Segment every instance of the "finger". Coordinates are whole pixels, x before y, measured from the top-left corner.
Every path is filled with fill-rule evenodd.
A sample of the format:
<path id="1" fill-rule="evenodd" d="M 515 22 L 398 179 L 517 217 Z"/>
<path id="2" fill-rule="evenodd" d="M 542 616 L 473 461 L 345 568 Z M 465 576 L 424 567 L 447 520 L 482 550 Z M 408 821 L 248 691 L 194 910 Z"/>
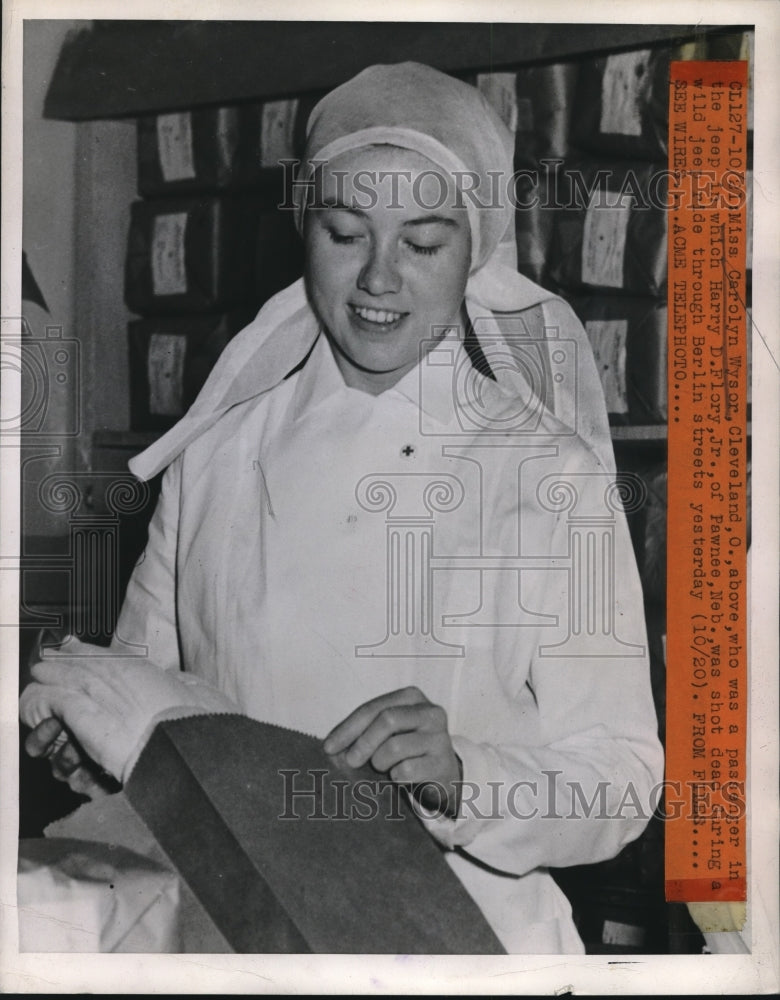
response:
<path id="1" fill-rule="evenodd" d="M 456 782 L 451 782 L 437 778 L 431 778 L 424 773 L 425 769 L 423 764 L 419 775 L 404 783 L 404 787 L 410 790 L 413 802 L 419 802 L 423 808 L 437 814 L 444 814 L 453 817 L 457 815 L 460 799 L 460 789 Z"/>
<path id="2" fill-rule="evenodd" d="M 43 689 L 36 692 L 41 704 L 53 708 L 47 714 L 62 717 L 62 712 L 53 709 L 55 697 L 60 698 L 65 694 L 82 701 L 89 700 L 95 709 L 99 707 L 110 712 L 126 712 L 129 706 L 123 696 L 132 693 L 130 678 L 118 676 L 104 668 L 105 662 L 95 659 L 91 663 L 75 660 L 57 663 L 41 661 L 32 668 L 32 675 Z"/>
<path id="3" fill-rule="evenodd" d="M 404 761 L 408 759 L 422 757 L 434 752 L 437 748 L 431 746 L 432 738 L 430 734 L 416 730 L 392 735 L 381 743 L 370 758 L 372 766 L 378 771 L 385 773 L 390 772 Z M 413 780 L 410 778 L 394 778 L 392 780 Z"/>
<path id="4" fill-rule="evenodd" d="M 114 793 L 122 787 L 114 778 L 104 773 L 96 775 L 92 768 L 88 766 L 82 766 L 67 780 L 72 791 L 88 797 L 93 800 Z"/>
<path id="5" fill-rule="evenodd" d="M 388 709 L 398 706 L 406 706 L 429 702 L 417 687 L 408 687 L 385 694 L 369 701 L 358 707 L 327 735 L 324 745 L 325 753 L 334 754 L 342 752 L 352 745 L 365 730 L 372 724 L 379 714 Z"/>
<path id="6" fill-rule="evenodd" d="M 84 759 L 82 755 L 72 742 L 66 742 L 56 753 L 52 755 L 52 773 L 64 775 L 66 779 L 76 771 L 84 763 Z"/>
<path id="7" fill-rule="evenodd" d="M 73 778 L 76 773 L 83 770 L 83 765 L 79 764 L 72 767 L 59 767 L 56 762 L 52 762 L 51 773 L 55 780 L 66 783 L 73 787 Z"/>
<path id="8" fill-rule="evenodd" d="M 348 764 L 354 767 L 361 766 L 371 759 L 385 742 L 397 734 L 408 734 L 418 731 L 427 732 L 431 726 L 432 715 L 430 710 L 434 707 L 427 703 L 422 705 L 397 705 L 383 709 L 356 739 L 344 756 Z"/>
<path id="9" fill-rule="evenodd" d="M 50 718 L 58 716 L 51 706 L 52 687 L 39 683 L 31 683 L 22 692 L 19 703 L 19 712 L 22 722 L 33 730 Z"/>
<path id="10" fill-rule="evenodd" d="M 94 778 L 84 766 L 80 766 L 74 772 L 59 780 L 66 780 L 72 791 L 78 794 L 87 796 L 91 798 L 96 797 L 95 793 L 101 789 Z"/>
<path id="11" fill-rule="evenodd" d="M 20 697 L 19 707 L 21 720 L 29 727 L 35 729 L 43 722 L 53 717 L 68 724 L 68 715 L 72 715 L 79 705 L 84 705 L 89 699 L 84 693 L 67 685 L 53 683 L 33 683 L 27 686 Z"/>
<path id="12" fill-rule="evenodd" d="M 51 684 L 70 687 L 76 689 L 85 689 L 90 681 L 94 679 L 96 672 L 93 665 L 89 665 L 77 659 L 64 658 L 60 659 L 47 658 L 34 664 L 31 670 L 31 677 L 40 684 Z"/>
<path id="13" fill-rule="evenodd" d="M 406 757 L 389 770 L 389 776 L 393 782 L 411 787 L 412 792 L 416 789 L 424 789 L 428 784 L 443 790 L 446 778 L 442 771 L 442 760 L 435 755 L 429 754 L 423 754 L 413 757 Z"/>
<path id="14" fill-rule="evenodd" d="M 453 751 L 443 754 L 426 754 L 415 757 L 407 757 L 390 769 L 389 774 L 391 780 L 409 790 L 414 800 L 420 802 L 424 808 L 434 812 L 455 815 L 459 807 L 460 795 L 460 769 L 458 759 Z"/>
<path id="15" fill-rule="evenodd" d="M 58 719 L 70 730 L 83 728 L 78 724 L 95 714 L 96 706 L 89 696 L 83 693 L 61 685 L 32 683 L 24 690 L 20 699 L 20 715 L 23 722 L 33 729 L 45 720 L 51 717 Z"/>
<path id="16" fill-rule="evenodd" d="M 25 751 L 32 757 L 45 756 L 52 752 L 59 737 L 61 745 L 63 735 L 66 741 L 67 735 L 60 721 L 52 716 L 41 721 L 27 736 L 25 740 Z"/>
<path id="17" fill-rule="evenodd" d="M 69 781 L 71 775 L 82 765 L 84 758 L 76 746 L 70 741 L 69 734 L 58 718 L 50 718 L 45 720 L 28 735 L 25 741 L 25 749 L 30 756 L 48 758 L 51 762 L 53 776 L 58 780 Z"/>
<path id="18" fill-rule="evenodd" d="M 74 768 L 65 770 L 58 767 L 52 763 L 52 775 L 55 780 L 67 784 L 73 792 L 90 797 L 95 797 L 95 790 L 100 788 L 94 777 L 83 763 L 78 765 Z"/>

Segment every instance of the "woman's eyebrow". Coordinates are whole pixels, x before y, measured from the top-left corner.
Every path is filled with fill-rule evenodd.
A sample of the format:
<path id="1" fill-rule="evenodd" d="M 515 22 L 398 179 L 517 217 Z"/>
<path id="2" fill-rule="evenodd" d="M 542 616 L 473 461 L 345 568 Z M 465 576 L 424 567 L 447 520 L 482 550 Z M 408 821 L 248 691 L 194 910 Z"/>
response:
<path id="1" fill-rule="evenodd" d="M 448 216 L 434 215 L 429 215 L 406 221 L 402 225 L 417 227 L 432 224 L 442 224 L 452 228 L 459 228 L 459 222 L 455 219 Z"/>
<path id="2" fill-rule="evenodd" d="M 363 210 L 354 206 L 346 204 L 337 200 L 330 200 L 326 199 L 321 202 L 321 206 L 326 209 L 346 212 L 362 218 L 366 217 L 367 213 Z"/>
<path id="3" fill-rule="evenodd" d="M 405 221 L 401 224 L 405 226 L 418 227 L 437 224 L 444 225 L 450 228 L 460 228 L 460 223 L 452 217 L 432 214 Z M 366 218 L 369 214 L 364 210 L 352 205 L 347 204 L 336 199 L 324 199 L 318 207 L 336 211 L 342 211 L 361 218 Z"/>

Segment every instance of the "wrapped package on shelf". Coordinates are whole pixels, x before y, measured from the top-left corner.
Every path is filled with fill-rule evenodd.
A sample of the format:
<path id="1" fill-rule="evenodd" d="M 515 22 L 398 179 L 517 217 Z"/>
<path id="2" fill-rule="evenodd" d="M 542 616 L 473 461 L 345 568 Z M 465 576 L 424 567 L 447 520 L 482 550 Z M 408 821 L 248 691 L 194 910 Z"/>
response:
<path id="1" fill-rule="evenodd" d="M 517 73 L 513 71 L 499 72 L 477 73 L 473 83 L 497 113 L 509 130 L 514 134 L 518 131 L 518 116 Z M 467 78 L 467 82 L 472 83 L 472 80 Z"/>
<path id="2" fill-rule="evenodd" d="M 552 242 L 546 278 L 563 290 L 576 291 L 581 289 L 641 296 L 661 296 L 665 293 L 667 264 L 667 175 L 652 164 L 614 161 L 596 163 L 590 160 L 567 163 L 564 171 L 557 179 L 560 208 L 556 208 Z"/>
<path id="3" fill-rule="evenodd" d="M 545 67 L 530 67 L 517 73 L 518 106 L 514 180 L 511 193 L 514 200 L 517 255 L 517 269 L 533 281 L 543 284 L 551 252 L 556 209 L 559 200 L 558 179 L 565 170 L 563 159 L 568 149 L 568 135 L 571 106 L 571 95 L 576 78 L 576 69 L 570 64 L 556 64 Z M 549 99 L 551 106 L 545 107 L 543 99 Z"/>
<path id="4" fill-rule="evenodd" d="M 582 61 L 577 85 L 573 119 L 572 145 L 594 154 L 665 162 L 668 146 L 669 62 L 676 60 L 702 59 L 706 57 L 705 39 L 701 38 L 674 48 L 642 49 L 616 53 Z"/>
<path id="5" fill-rule="evenodd" d="M 521 164 L 529 162 L 536 163 L 543 159 L 562 159 L 569 155 L 570 147 L 571 122 L 579 67 L 571 61 L 547 65 L 524 67 L 517 71 L 518 126 L 516 136 L 516 163 Z"/>
<path id="6" fill-rule="evenodd" d="M 539 66 L 523 67 L 514 72 L 479 73 L 476 78 L 476 85 L 516 136 L 516 165 L 535 165 L 542 158 L 563 158 L 568 154 L 571 116 L 577 77 L 577 64 L 565 62 Z"/>
<path id="7" fill-rule="evenodd" d="M 175 195 L 262 186 L 278 185 L 278 160 L 293 157 L 293 137 L 297 122 L 298 101 L 287 100 L 222 107 L 208 107 L 138 118 L 137 127 L 138 187 L 141 196 Z"/>
<path id="8" fill-rule="evenodd" d="M 555 211 L 551 196 L 550 173 L 543 168 L 524 168 L 516 171 L 514 191 L 516 208 L 515 215 L 515 230 L 517 250 L 517 269 L 536 283 L 543 282 L 551 249 L 555 218 Z"/>
<path id="9" fill-rule="evenodd" d="M 570 299 L 570 303 L 586 329 L 602 382 L 611 423 L 650 424 L 664 423 L 668 420 L 667 387 L 667 310 L 665 302 L 653 299 L 610 296 L 591 296 Z"/>
<path id="10" fill-rule="evenodd" d="M 299 110 L 299 101 L 295 99 L 281 99 L 272 101 L 266 101 L 262 103 L 259 159 L 261 168 L 278 168 L 281 161 L 295 157 L 295 140 Z"/>
<path id="11" fill-rule="evenodd" d="M 132 205 L 125 270 L 125 300 L 130 310 L 141 315 L 214 312 L 246 303 L 260 304 L 269 296 L 293 280 L 298 263 L 295 258 L 298 242 L 291 213 L 269 209 L 256 197 L 223 195 L 137 201 Z M 262 268 L 258 270 L 258 252 L 263 256 Z"/>
<path id="12" fill-rule="evenodd" d="M 164 430 L 171 426 L 186 412 L 205 382 L 217 359 L 231 338 L 253 318 L 255 309 L 238 309 L 226 314 L 184 317 L 162 317 L 137 320 L 128 324 L 131 417 L 131 429 L 135 431 Z"/>
<path id="13" fill-rule="evenodd" d="M 63 837 L 52 839 L 29 839 L 20 841 L 17 884 L 20 952 L 107 952 L 122 953 L 175 952 L 181 950 L 178 927 L 179 879 L 175 871 L 119 845 Z"/>

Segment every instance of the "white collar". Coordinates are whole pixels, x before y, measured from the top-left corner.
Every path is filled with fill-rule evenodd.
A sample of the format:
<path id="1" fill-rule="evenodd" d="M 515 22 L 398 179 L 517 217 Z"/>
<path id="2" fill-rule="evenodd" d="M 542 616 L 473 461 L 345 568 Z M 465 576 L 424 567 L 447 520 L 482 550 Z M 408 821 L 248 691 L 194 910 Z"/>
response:
<path id="1" fill-rule="evenodd" d="M 376 398 L 402 397 L 418 410 L 443 425 L 451 424 L 456 418 L 456 400 L 460 394 L 458 388 L 465 375 L 480 382 L 495 384 L 474 369 L 472 361 L 464 347 L 462 332 L 459 327 L 452 327 L 422 359 L 393 386 L 387 389 Z M 297 420 L 337 393 L 362 391 L 347 386 L 335 360 L 332 348 L 326 336 L 321 332 L 310 353 L 297 376 L 292 405 L 292 418 Z M 490 392 L 488 385 L 480 387 L 480 393 Z"/>

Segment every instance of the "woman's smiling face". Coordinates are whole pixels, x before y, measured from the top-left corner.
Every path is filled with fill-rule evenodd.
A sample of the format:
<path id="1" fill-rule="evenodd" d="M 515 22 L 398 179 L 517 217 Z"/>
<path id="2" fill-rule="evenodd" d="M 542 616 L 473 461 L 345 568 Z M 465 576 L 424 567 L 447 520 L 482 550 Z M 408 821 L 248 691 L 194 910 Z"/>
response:
<path id="1" fill-rule="evenodd" d="M 377 394 L 392 386 L 420 361 L 423 342 L 442 336 L 446 327 L 459 323 L 471 258 L 471 235 L 465 207 L 457 205 L 453 182 L 428 159 L 415 152 L 390 146 L 373 146 L 343 154 L 323 169 L 318 200 L 306 210 L 304 232 L 306 252 L 306 284 L 310 300 L 329 336 L 338 365 L 347 385 Z"/>

